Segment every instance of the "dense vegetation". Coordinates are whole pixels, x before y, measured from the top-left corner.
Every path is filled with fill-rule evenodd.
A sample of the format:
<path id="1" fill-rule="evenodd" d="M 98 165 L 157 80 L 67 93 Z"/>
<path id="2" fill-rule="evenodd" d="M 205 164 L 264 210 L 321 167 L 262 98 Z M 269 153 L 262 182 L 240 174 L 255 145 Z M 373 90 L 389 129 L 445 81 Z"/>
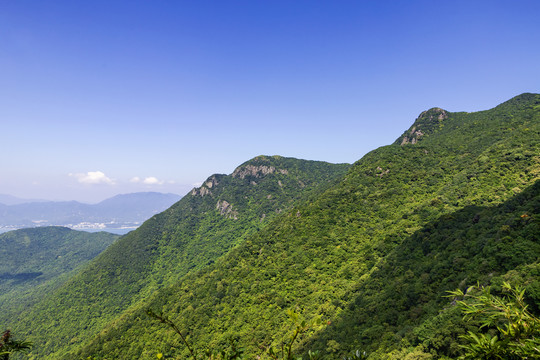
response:
<path id="1" fill-rule="evenodd" d="M 147 315 L 147 309 L 164 313 L 184 331 L 194 348 L 224 348 L 233 339 L 238 339 L 248 357 L 269 353 L 266 349 L 278 347 L 290 332 L 286 313 L 296 313 L 307 322 L 320 318 L 323 324 L 295 343 L 294 352 L 319 351 L 320 355 L 335 358 L 357 354 L 373 359 L 439 359 L 456 358 L 465 352 L 467 331 L 478 332 L 478 324 L 464 321 L 455 299 L 447 298 L 448 291 L 465 290 L 473 284 L 491 285 L 496 294 L 505 281 L 525 287 L 529 309 L 537 314 L 540 308 L 540 94 L 523 94 L 490 110 L 474 113 L 452 113 L 436 108 L 424 112 L 394 144 L 373 151 L 354 164 L 339 182 L 321 187 L 301 199 L 296 186 L 285 199 L 288 206 L 271 203 L 293 174 L 276 171 L 287 167 L 267 163 L 280 160 L 264 157 L 239 167 L 231 177 L 214 176 L 172 208 L 148 221 L 142 228 L 121 239 L 76 278 L 29 314 L 37 319 L 21 324 L 39 335 L 50 332 L 36 348 L 55 353 L 48 358 L 155 359 L 158 353 L 168 358 L 186 358 L 190 353 L 175 333 Z M 278 191 L 258 193 L 268 176 L 285 177 L 268 182 Z M 226 197 L 219 190 L 225 180 L 239 183 Z M 60 300 L 60 310 L 50 315 L 54 303 Z M 237 224 L 241 231 L 223 224 Z M 109 308 L 122 315 L 112 317 Z M 85 333 L 79 326 L 93 329 Z M 239 204 L 251 203 L 245 210 Z"/>
<path id="2" fill-rule="evenodd" d="M 504 282 L 502 288 L 506 294 L 502 296 L 494 295 L 491 291 L 491 287 L 478 286 L 469 288 L 466 292 L 459 290 L 450 293 L 460 299 L 459 304 L 466 320 L 474 319 L 480 322 L 480 329 L 488 329 L 482 333 L 469 332 L 461 337 L 466 341 L 463 359 L 484 359 L 488 358 L 510 360 L 535 359 L 540 358 L 540 319 L 528 310 L 528 305 L 525 300 L 525 290 L 518 286 L 513 287 L 509 282 Z"/>
<path id="3" fill-rule="evenodd" d="M 0 309 L 0 324 L 14 323 L 19 313 L 37 301 L 45 294 L 58 287 L 82 266 L 100 253 L 117 239 L 117 235 L 104 232 L 92 233 L 71 230 L 63 227 L 42 227 L 36 228 L 23 229 L 0 234 Z"/>
<path id="4" fill-rule="evenodd" d="M 318 188 L 331 186 L 335 179 L 342 177 L 349 166 L 279 157 L 260 156 L 241 165 L 230 175 L 212 175 L 198 188 L 194 189 L 168 210 L 150 219 L 137 230 L 126 235 L 111 246 L 85 269 L 56 292 L 25 314 L 23 320 L 9 325 L 20 334 L 23 328 L 28 330 L 28 339 L 34 342 L 34 348 L 37 358 L 42 357 L 44 352 L 66 351 L 66 345 L 76 346 L 96 333 L 110 321 L 114 321 L 126 310 L 162 287 L 173 283 L 190 271 L 194 271 L 212 263 L 220 256 L 252 234 L 265 227 L 271 219 L 288 210 L 297 201 L 315 196 Z"/>

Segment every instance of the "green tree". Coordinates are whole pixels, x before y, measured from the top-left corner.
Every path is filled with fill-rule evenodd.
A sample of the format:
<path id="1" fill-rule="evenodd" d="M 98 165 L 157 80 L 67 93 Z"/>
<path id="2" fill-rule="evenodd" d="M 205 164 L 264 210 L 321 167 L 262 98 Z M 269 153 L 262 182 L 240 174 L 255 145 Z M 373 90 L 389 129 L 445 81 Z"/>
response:
<path id="1" fill-rule="evenodd" d="M 528 307 L 524 300 L 525 290 L 518 286 L 514 287 L 504 281 L 503 288 L 504 296 L 493 295 L 489 286 L 485 287 L 477 286 L 469 288 L 465 294 L 460 290 L 451 292 L 451 296 L 458 296 L 462 299 L 458 303 L 466 320 L 478 320 L 481 324 L 478 333 L 469 332 L 461 337 L 468 342 L 463 346 L 465 353 L 460 359 L 480 359 L 489 360 L 502 359 L 506 360 L 523 359 L 540 359 L 540 319 L 528 311 Z"/>
<path id="2" fill-rule="evenodd" d="M 6 330 L 0 339 L 0 360 L 8 360 L 10 355 L 14 353 L 21 352 L 25 352 L 31 348 L 31 343 L 26 341 L 14 340 L 11 334 L 10 330 Z"/>
<path id="3" fill-rule="evenodd" d="M 291 310 L 286 312 L 293 325 L 292 331 L 280 341 L 277 347 L 269 346 L 263 354 L 256 356 L 260 359 L 287 360 L 302 359 L 302 356 L 295 355 L 293 347 L 306 333 L 320 329 L 321 325 L 320 317 L 314 317 L 311 321 L 301 320 L 299 314 Z M 181 338 L 183 345 L 189 350 L 189 358 L 196 360 L 201 360 L 205 359 L 214 360 L 239 360 L 244 358 L 244 349 L 239 346 L 237 339 L 230 339 L 229 346 L 217 349 L 208 348 L 204 351 L 200 351 L 191 344 L 187 338 L 188 335 L 184 335 L 178 326 L 167 316 L 162 313 L 157 313 L 149 308 L 145 310 L 147 315 L 172 329 Z M 308 360 L 316 360 L 320 358 L 319 352 L 308 350 L 307 353 Z M 354 356 L 347 359 L 366 359 L 366 352 L 361 353 L 357 350 Z M 163 359 L 164 355 L 161 352 L 157 354 L 157 359 Z"/>
<path id="4" fill-rule="evenodd" d="M 229 346 L 228 348 L 218 349 L 212 349 L 208 348 L 203 351 L 197 351 L 187 339 L 186 335 L 184 335 L 178 326 L 165 315 L 162 313 L 159 314 L 148 308 L 146 311 L 147 315 L 163 324 L 165 324 L 172 329 L 175 333 L 179 335 L 185 347 L 189 350 L 190 358 L 194 360 L 202 359 L 217 360 L 238 360 L 243 358 L 243 349 L 239 347 L 236 339 L 230 339 Z M 158 359 L 164 359 L 163 353 L 159 353 L 156 355 Z"/>

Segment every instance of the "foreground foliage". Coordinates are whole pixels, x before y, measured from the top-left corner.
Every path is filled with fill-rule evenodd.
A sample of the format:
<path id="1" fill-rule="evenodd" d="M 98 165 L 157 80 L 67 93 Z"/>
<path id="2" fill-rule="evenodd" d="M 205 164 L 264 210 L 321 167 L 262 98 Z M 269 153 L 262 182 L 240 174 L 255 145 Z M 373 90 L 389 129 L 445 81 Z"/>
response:
<path id="1" fill-rule="evenodd" d="M 519 286 L 513 287 L 508 283 L 504 282 L 502 288 L 504 292 L 504 296 L 496 296 L 491 293 L 491 288 L 479 286 L 469 288 L 465 294 L 460 290 L 455 291 L 450 294 L 463 299 L 457 302 L 465 315 L 465 319 L 474 319 L 479 321 L 481 333 L 470 331 L 461 337 L 468 343 L 462 346 L 466 352 L 461 359 L 500 359 L 504 360 L 535 359 L 540 358 L 540 319 L 534 315 L 528 310 L 528 306 L 525 302 L 525 290 Z"/>
<path id="2" fill-rule="evenodd" d="M 262 353 L 257 355 L 257 359 L 289 360 L 302 359 L 302 356 L 300 356 L 293 351 L 293 347 L 298 340 L 308 336 L 320 327 L 320 318 L 316 317 L 309 322 L 301 318 L 299 314 L 292 311 L 287 312 L 292 328 L 281 340 L 280 344 L 276 347 L 261 348 Z M 187 339 L 187 335 L 183 334 L 181 329 L 166 315 L 162 313 L 156 313 L 151 309 L 147 309 L 146 312 L 148 316 L 166 325 L 178 335 L 182 343 L 189 352 L 189 357 L 193 360 L 203 359 L 218 360 L 229 360 L 244 359 L 244 348 L 238 342 L 238 338 L 231 338 L 228 345 L 220 349 L 207 348 L 202 350 L 193 347 Z M 320 358 L 318 352 L 308 351 L 307 357 L 311 360 L 316 360 Z M 365 352 L 357 351 L 351 359 L 365 359 Z M 166 359 L 169 357 L 160 352 L 156 355 L 158 359 Z"/>
<path id="3" fill-rule="evenodd" d="M 10 330 L 6 330 L 2 335 L 0 339 L 0 360 L 9 360 L 10 355 L 17 353 L 22 353 L 26 352 L 31 348 L 32 344 L 27 341 L 15 340 L 11 334 Z"/>
<path id="4" fill-rule="evenodd" d="M 456 301 L 459 309 L 464 315 L 463 319 L 473 324 L 474 330 L 460 336 L 465 342 L 460 346 L 463 351 L 459 359 L 468 360 L 507 360 L 540 359 L 540 319 L 528 310 L 528 305 L 525 300 L 525 290 L 518 285 L 514 287 L 505 280 L 502 285 L 502 295 L 498 296 L 491 293 L 491 287 L 478 285 L 468 288 L 465 294 L 462 290 L 450 291 L 448 297 Z M 299 337 L 306 336 L 308 331 L 314 332 L 320 325 L 320 318 L 316 318 L 309 323 L 299 320 L 299 314 L 289 311 L 288 315 L 293 323 L 293 330 L 283 340 L 280 346 L 267 348 L 264 352 L 256 357 L 260 359 L 265 357 L 276 360 L 289 360 L 306 358 L 312 360 L 320 358 L 319 352 L 308 350 L 306 356 L 303 357 L 293 351 L 293 346 Z M 216 359 L 231 360 L 244 358 L 244 352 L 243 347 L 239 346 L 237 339 L 231 342 L 229 347 L 222 349 L 212 349 L 208 348 L 204 351 L 198 351 L 193 348 L 177 325 L 167 316 L 147 309 L 147 315 L 167 325 L 178 334 L 193 360 L 201 359 Z M 391 359 L 433 359 L 432 355 L 423 351 L 422 347 L 418 347 L 411 351 L 404 349 L 387 354 L 384 358 Z M 368 359 L 367 353 L 356 350 L 352 356 L 342 358 L 345 360 Z M 162 359 L 164 354 L 158 353 L 157 358 Z"/>

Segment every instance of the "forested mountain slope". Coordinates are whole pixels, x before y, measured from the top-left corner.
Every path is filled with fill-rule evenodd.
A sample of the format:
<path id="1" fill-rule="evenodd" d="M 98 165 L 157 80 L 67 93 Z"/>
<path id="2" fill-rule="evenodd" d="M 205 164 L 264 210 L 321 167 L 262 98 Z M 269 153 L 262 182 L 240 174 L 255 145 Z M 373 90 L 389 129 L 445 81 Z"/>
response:
<path id="1" fill-rule="evenodd" d="M 0 325 L 13 322 L 17 314 L 37 301 L 44 295 L 61 285 L 65 281 L 78 269 L 100 253 L 120 236 L 104 232 L 92 233 L 77 231 L 62 227 L 41 227 L 35 228 L 23 229 L 0 234 L 0 310 Z"/>
<path id="2" fill-rule="evenodd" d="M 195 188 L 172 207 L 148 220 L 138 229 L 126 235 L 110 247 L 84 270 L 22 317 L 22 321 L 9 325 L 19 332 L 26 331 L 29 340 L 35 341 L 34 351 L 36 358 L 54 358 L 70 350 L 97 333 L 107 322 L 112 321 L 130 306 L 147 297 L 163 286 L 174 283 L 191 270 L 203 268 L 265 226 L 271 219 L 288 210 L 298 200 L 313 197 L 319 187 L 328 187 L 344 174 L 350 165 L 300 160 L 290 158 L 260 156 L 241 165 L 230 175 L 212 175 L 199 188 Z"/>
<path id="3" fill-rule="evenodd" d="M 373 151 L 354 164 L 342 181 L 318 196 L 296 205 L 214 263 L 159 291 L 107 327 L 76 355 L 82 357 L 133 359 L 152 359 L 157 352 L 186 357 L 187 351 L 170 331 L 144 314 L 145 307 L 162 310 L 189 332 L 189 339 L 198 347 L 221 348 L 232 337 L 238 337 L 250 355 L 261 354 L 267 346 L 278 344 L 290 328 L 287 324 L 286 310 L 298 311 L 306 320 L 320 315 L 327 325 L 299 343 L 299 348 L 317 349 L 334 358 L 349 354 L 356 349 L 367 349 L 371 359 L 382 358 L 393 351 L 394 359 L 404 358 L 408 351 L 422 352 L 425 359 L 456 355 L 457 334 L 464 331 L 456 316 L 441 320 L 437 314 L 452 303 L 444 297 L 446 291 L 496 279 L 510 271 L 535 274 L 539 254 L 540 104 L 540 94 L 523 94 L 490 110 L 473 113 L 453 113 L 436 108 L 424 112 L 396 143 Z M 448 342 L 438 321 L 450 325 Z M 538 303 L 538 290 L 530 301 Z"/>

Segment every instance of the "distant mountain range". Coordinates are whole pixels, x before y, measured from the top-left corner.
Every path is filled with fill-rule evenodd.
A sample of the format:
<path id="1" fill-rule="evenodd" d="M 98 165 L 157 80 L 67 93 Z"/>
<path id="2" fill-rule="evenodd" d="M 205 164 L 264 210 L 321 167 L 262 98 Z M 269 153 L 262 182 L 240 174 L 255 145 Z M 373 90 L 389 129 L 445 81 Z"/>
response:
<path id="1" fill-rule="evenodd" d="M 17 197 L 7 194 L 0 194 L 0 204 L 7 205 L 14 205 L 26 203 L 39 202 L 48 202 L 47 200 L 39 199 L 25 199 Z"/>
<path id="2" fill-rule="evenodd" d="M 179 200 L 181 196 L 169 193 L 168 194 L 152 192 L 135 193 L 118 195 L 96 204 L 86 204 L 75 201 L 65 201 L 59 202 L 39 200 L 26 200 L 7 195 L 0 195 L 0 231 L 5 231 L 29 227 L 59 225 L 81 230 L 104 230 L 120 232 L 126 232 L 137 227 L 144 221 L 156 214 L 163 211 Z"/>

